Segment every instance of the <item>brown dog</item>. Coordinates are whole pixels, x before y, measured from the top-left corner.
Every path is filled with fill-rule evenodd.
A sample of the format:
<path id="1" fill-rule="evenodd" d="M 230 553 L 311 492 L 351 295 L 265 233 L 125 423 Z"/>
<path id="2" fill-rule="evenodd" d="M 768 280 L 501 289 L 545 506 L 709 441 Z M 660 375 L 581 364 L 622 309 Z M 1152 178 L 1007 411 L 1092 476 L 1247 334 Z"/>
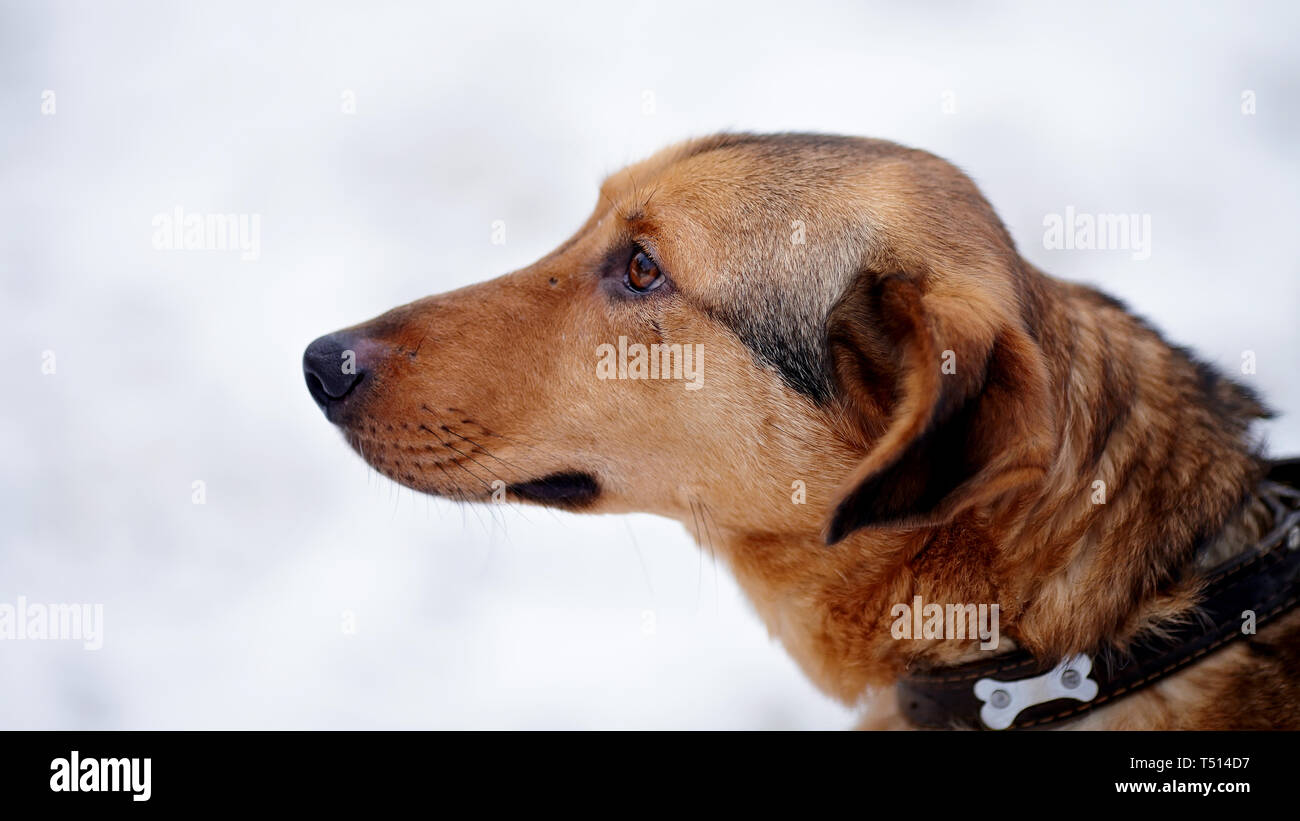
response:
<path id="1" fill-rule="evenodd" d="M 867 703 L 871 726 L 905 726 L 889 686 L 907 671 L 948 666 L 989 655 L 973 640 L 899 641 L 893 628 L 899 602 L 997 603 L 1004 642 L 1053 661 L 1106 644 L 1122 648 L 1145 631 L 1187 619 L 1197 604 L 1201 569 L 1256 539 L 1271 523 L 1254 493 L 1264 466 L 1248 437 L 1248 425 L 1266 412 L 1251 393 L 1200 364 L 1098 291 L 1049 278 L 1021 258 L 994 211 L 966 175 L 936 156 L 881 141 L 821 135 L 719 135 L 674 146 L 607 179 L 594 212 L 573 237 L 526 270 L 402 307 L 312 344 L 305 360 L 311 392 L 353 447 L 380 472 L 414 489 L 473 502 L 507 497 L 586 512 L 646 511 L 677 519 L 724 557 L 770 629 L 820 688 L 846 703 Z M 1293 613 L 1147 688 L 1088 714 L 1072 726 L 1134 728 L 1300 727 L 1300 617 Z"/>

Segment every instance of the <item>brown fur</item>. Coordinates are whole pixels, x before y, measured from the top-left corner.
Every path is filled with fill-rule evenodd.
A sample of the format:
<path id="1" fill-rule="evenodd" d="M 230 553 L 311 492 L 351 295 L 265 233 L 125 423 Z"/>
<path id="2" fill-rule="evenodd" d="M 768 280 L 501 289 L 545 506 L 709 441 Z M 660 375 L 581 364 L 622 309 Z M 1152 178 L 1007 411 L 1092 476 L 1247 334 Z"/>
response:
<path id="1" fill-rule="evenodd" d="M 865 703 L 870 726 L 899 726 L 889 685 L 911 667 L 962 662 L 981 653 L 972 641 L 894 641 L 890 606 L 909 601 L 999 603 L 1003 637 L 1046 658 L 1128 642 L 1144 629 L 1192 614 L 1198 590 L 1198 548 L 1230 554 L 1267 525 L 1250 496 L 1262 469 L 1247 428 L 1264 410 L 1250 393 L 1198 364 L 1112 300 L 1089 288 L 1052 279 L 1022 259 L 989 204 L 962 172 L 935 156 L 880 141 L 803 135 L 721 135 L 672 147 L 607 179 L 593 214 L 572 238 L 535 264 L 492 281 L 413 303 L 355 328 L 368 371 L 361 390 L 338 419 L 353 446 L 381 472 L 420 491 L 484 501 L 498 478 L 517 496 L 538 478 L 580 472 L 596 479 L 599 495 L 561 501 L 569 507 L 600 512 L 646 511 L 677 519 L 726 561 L 769 628 L 822 690 L 849 704 Z M 1080 727 L 1300 727 L 1300 618 L 1294 615 L 1144 691 L 1090 715 Z M 632 342 L 703 343 L 705 387 L 691 392 L 675 381 L 596 379 L 596 348 L 624 336 Z M 619 279 L 635 241 L 655 257 L 670 283 L 644 297 L 628 294 Z M 807 504 L 791 503 L 794 482 L 806 483 Z M 1105 482 L 1106 504 L 1093 503 L 1093 482 Z M 806 242 L 791 241 L 801 223 Z"/>

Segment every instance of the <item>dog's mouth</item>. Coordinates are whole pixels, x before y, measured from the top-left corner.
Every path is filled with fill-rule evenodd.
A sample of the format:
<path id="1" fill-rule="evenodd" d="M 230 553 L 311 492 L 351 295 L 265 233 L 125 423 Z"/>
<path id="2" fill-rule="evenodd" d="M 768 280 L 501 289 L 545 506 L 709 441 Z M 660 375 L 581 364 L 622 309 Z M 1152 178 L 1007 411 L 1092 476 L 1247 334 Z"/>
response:
<path id="1" fill-rule="evenodd" d="M 517 500 L 571 510 L 584 509 L 596 501 L 603 491 L 593 473 L 575 469 L 566 469 L 535 478 L 510 481 L 500 475 L 502 469 L 518 467 L 515 463 L 497 456 L 472 439 L 445 427 L 420 430 L 441 430 L 445 439 L 431 442 L 426 438 L 413 440 L 409 437 L 390 438 L 379 434 L 374 423 L 362 429 L 344 428 L 345 440 L 379 473 L 403 485 L 424 493 L 469 502 L 501 501 L 498 492 L 502 490 Z"/>
<path id="2" fill-rule="evenodd" d="M 512 484 L 507 487 L 508 491 L 522 500 L 561 507 L 575 509 L 588 506 L 598 498 L 601 491 L 598 481 L 589 473 L 578 471 L 563 471 L 540 478 Z"/>

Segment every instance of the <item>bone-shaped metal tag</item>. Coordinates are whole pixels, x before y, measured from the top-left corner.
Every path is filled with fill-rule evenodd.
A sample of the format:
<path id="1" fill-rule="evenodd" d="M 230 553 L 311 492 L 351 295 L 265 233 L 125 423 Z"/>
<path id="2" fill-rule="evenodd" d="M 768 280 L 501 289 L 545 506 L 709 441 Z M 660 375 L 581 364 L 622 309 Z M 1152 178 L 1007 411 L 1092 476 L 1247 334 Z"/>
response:
<path id="1" fill-rule="evenodd" d="M 1086 702 L 1095 698 L 1099 690 L 1097 682 L 1088 677 L 1092 668 L 1091 658 L 1084 653 L 1063 661 L 1050 671 L 1037 677 L 1005 682 L 989 678 L 978 679 L 973 688 L 975 696 L 984 702 L 980 710 L 980 718 L 987 727 L 997 730 L 1009 728 L 1021 711 L 1030 707 L 1063 698 L 1068 698 Z"/>

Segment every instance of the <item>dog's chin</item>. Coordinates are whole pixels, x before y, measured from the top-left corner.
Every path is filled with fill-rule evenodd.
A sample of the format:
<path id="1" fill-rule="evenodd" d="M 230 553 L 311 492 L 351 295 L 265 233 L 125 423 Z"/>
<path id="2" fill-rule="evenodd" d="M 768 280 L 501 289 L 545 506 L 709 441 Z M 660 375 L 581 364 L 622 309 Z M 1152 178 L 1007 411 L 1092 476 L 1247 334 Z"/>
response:
<path id="1" fill-rule="evenodd" d="M 523 501 L 573 510 L 589 508 L 601 494 L 601 488 L 595 477 L 589 473 L 581 471 L 564 471 L 535 479 L 507 485 L 508 492 Z"/>

